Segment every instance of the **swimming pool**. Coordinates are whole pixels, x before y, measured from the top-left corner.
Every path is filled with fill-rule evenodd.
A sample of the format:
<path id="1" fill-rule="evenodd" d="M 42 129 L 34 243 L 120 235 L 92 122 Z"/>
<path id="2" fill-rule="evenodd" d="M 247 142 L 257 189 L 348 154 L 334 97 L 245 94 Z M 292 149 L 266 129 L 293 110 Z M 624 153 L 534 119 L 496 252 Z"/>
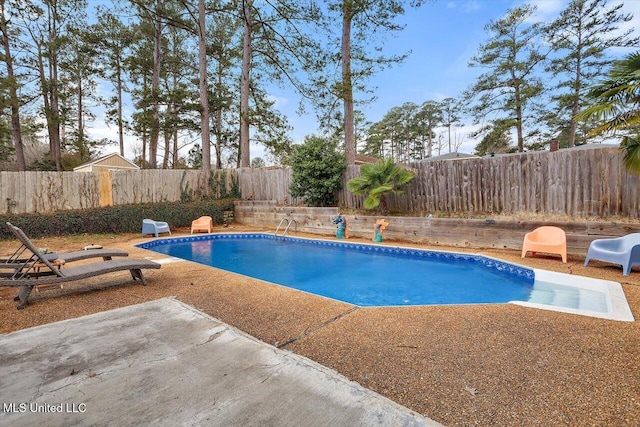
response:
<path id="1" fill-rule="evenodd" d="M 174 257 L 192 261 L 364 307 L 385 306 L 502 303 L 515 303 L 538 308 L 552 309 L 620 320 L 633 320 L 620 285 L 614 282 L 594 283 L 592 279 L 579 277 L 580 283 L 562 283 L 565 278 L 517 265 L 481 255 L 334 241 L 275 236 L 267 233 L 228 234 L 224 233 L 153 240 L 137 246 Z M 572 282 L 577 282 L 577 276 L 561 275 L 570 277 Z M 620 293 L 625 304 L 619 307 Z"/>

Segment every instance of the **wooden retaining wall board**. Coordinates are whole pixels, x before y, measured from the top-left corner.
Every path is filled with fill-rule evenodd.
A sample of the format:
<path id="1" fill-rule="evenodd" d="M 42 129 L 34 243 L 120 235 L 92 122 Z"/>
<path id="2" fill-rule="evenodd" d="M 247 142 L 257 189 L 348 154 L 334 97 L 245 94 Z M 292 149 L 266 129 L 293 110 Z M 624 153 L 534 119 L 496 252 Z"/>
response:
<path id="1" fill-rule="evenodd" d="M 384 218 L 390 223 L 382 235 L 387 239 L 458 247 L 481 248 L 521 249 L 524 236 L 527 232 L 544 225 L 560 226 L 567 234 L 567 251 L 571 254 L 584 256 L 591 241 L 598 238 L 618 237 L 631 233 L 640 232 L 640 224 L 608 222 L 558 222 L 464 219 L 457 219 L 389 216 Z M 239 223 L 260 227 L 273 231 L 284 217 L 296 220 L 299 231 L 325 235 L 335 235 L 336 227 L 332 220 L 338 213 L 338 208 L 320 208 L 279 206 L 272 202 L 259 202 L 239 201 L 234 203 L 235 220 Z M 348 232 L 350 236 L 372 239 L 374 232 L 374 224 L 381 216 L 345 215 L 348 222 Z M 290 230 L 289 235 L 295 235 Z"/>

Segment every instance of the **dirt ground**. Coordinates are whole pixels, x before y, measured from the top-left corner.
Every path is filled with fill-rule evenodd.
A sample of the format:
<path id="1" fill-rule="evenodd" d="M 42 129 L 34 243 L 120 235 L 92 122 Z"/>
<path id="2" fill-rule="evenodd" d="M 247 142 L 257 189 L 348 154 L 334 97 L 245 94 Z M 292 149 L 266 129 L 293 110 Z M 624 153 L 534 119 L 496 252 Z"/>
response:
<path id="1" fill-rule="evenodd" d="M 510 304 L 387 308 L 361 308 L 189 262 L 164 264 L 161 269 L 145 272 L 149 286 L 133 284 L 127 271 L 68 285 L 63 289 L 34 291 L 26 310 L 15 310 L 15 288 L 0 287 L 0 334 L 169 296 L 173 296 L 266 342 L 310 358 L 383 395 L 428 417 L 450 426 L 640 426 L 640 322 L 619 322 L 528 308 Z M 523 260 L 517 251 L 468 249 L 462 251 L 486 254 L 533 267 L 620 282 L 635 318 L 640 320 L 640 269 L 636 267 L 629 277 L 622 276 L 621 268 L 594 261 L 586 268 L 582 266 L 584 258 L 569 256 L 568 264 L 562 264 L 558 257 L 530 256 Z M 127 250 L 131 256 L 158 260 L 166 256 L 132 246 L 150 239 L 129 235 L 86 235 L 34 240 L 37 246 L 58 251 L 75 250 L 92 243 Z M 17 246 L 16 241 L 0 241 L 0 255 L 9 255 Z M 257 231 L 249 227 L 233 225 L 216 231 Z M 183 229 L 176 234 L 187 234 L 189 230 Z M 407 246 L 427 247 L 401 243 Z"/>

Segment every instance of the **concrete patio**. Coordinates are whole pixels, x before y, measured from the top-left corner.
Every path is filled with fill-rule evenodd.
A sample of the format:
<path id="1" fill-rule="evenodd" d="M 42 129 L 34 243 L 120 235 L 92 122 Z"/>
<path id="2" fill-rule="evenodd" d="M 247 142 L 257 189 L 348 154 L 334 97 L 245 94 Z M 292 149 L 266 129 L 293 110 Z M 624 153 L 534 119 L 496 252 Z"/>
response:
<path id="1" fill-rule="evenodd" d="M 435 426 L 439 424 L 389 400 L 304 357 L 273 347 L 219 321 L 173 298 L 162 299 L 0 335 L 0 387 L 3 407 L 0 413 L 0 424 L 16 426 L 41 425 L 107 425 L 130 426 L 138 425 L 311 426 L 345 425 L 354 426 Z"/>

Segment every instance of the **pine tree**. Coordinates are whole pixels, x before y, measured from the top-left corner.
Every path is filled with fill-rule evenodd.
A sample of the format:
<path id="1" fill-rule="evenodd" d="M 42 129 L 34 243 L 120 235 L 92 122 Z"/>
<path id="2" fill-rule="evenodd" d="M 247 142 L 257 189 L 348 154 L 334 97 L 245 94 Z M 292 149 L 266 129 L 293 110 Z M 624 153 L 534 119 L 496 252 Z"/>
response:
<path id="1" fill-rule="evenodd" d="M 555 77 L 560 77 L 553 99 L 558 103 L 559 111 L 552 115 L 554 120 L 550 127 L 562 128 L 561 123 L 570 123 L 568 130 L 568 147 L 576 145 L 577 133 L 579 124 L 576 116 L 584 104 L 589 84 L 604 74 L 606 67 L 613 61 L 607 52 L 616 47 L 628 47 L 637 45 L 639 39 L 631 37 L 633 29 L 619 31 L 619 25 L 630 21 L 633 16 L 622 12 L 623 3 L 607 8 L 607 0 L 573 0 L 554 22 L 549 25 L 545 30 L 556 54 L 550 63 L 549 69 Z"/>
<path id="2" fill-rule="evenodd" d="M 541 25 L 528 23 L 536 8 L 526 4 L 509 10 L 500 20 L 490 22 L 484 29 L 491 35 L 490 39 L 479 47 L 478 52 L 470 61 L 470 66 L 486 68 L 488 71 L 480 75 L 475 84 L 464 93 L 467 100 L 475 100 L 472 111 L 478 123 L 487 115 L 495 115 L 514 118 L 517 135 L 517 143 L 518 151 L 524 151 L 524 139 L 525 121 L 528 111 L 542 92 L 543 86 L 535 72 L 546 56 L 540 52 L 537 42 L 539 38 Z"/>

